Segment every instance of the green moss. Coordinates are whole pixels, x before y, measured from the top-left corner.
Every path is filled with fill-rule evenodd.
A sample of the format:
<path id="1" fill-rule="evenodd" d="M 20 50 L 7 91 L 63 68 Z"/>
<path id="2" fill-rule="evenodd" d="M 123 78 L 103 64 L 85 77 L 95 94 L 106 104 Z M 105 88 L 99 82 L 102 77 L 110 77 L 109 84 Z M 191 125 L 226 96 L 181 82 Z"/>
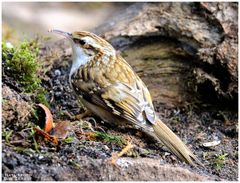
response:
<path id="1" fill-rule="evenodd" d="M 36 153 L 36 151 L 30 148 L 18 147 L 20 146 L 16 147 L 15 146 L 14 150 L 19 153 L 23 153 L 23 152 L 32 154 L 35 153 Z"/>
<path id="2" fill-rule="evenodd" d="M 49 104 L 46 98 L 46 94 L 47 94 L 46 90 L 43 88 L 39 88 L 36 98 L 36 102 L 38 103 L 42 103 L 43 104 L 49 108 Z"/>
<path id="3" fill-rule="evenodd" d="M 12 77 L 16 80 L 22 85 L 26 92 L 31 92 L 38 88 L 40 84 L 41 80 L 38 78 L 37 73 L 39 66 L 37 62 L 37 57 L 39 50 L 39 49 L 36 42 L 33 42 L 23 41 L 16 47 L 12 47 L 8 46 L 9 42 L 8 44 L 4 42 L 2 44 L 2 56 L 3 60 L 6 64 L 8 74 L 9 73 L 11 73 L 11 77 Z"/>
<path id="4" fill-rule="evenodd" d="M 111 135 L 106 133 L 100 132 L 96 132 L 96 137 L 104 141 L 105 142 L 115 143 L 116 144 L 120 146 L 121 147 L 122 147 L 128 143 L 122 138 L 123 137 Z"/>
<path id="5" fill-rule="evenodd" d="M 66 143 L 72 143 L 74 141 L 74 137 L 68 137 L 66 138 L 61 142 Z"/>
<path id="6" fill-rule="evenodd" d="M 44 104 L 48 106 L 48 103 L 45 96 L 46 92 L 46 91 L 41 85 L 41 80 L 38 75 L 40 67 L 40 64 L 36 61 L 38 60 L 39 48 L 39 43 L 37 39 L 30 41 L 26 40 L 22 42 L 18 43 L 18 45 L 14 46 L 11 45 L 11 44 L 4 41 L 2 43 L 2 58 L 4 69 L 4 74 L 6 74 L 12 78 L 19 83 L 24 92 L 33 94 L 35 102 L 43 103 Z"/>

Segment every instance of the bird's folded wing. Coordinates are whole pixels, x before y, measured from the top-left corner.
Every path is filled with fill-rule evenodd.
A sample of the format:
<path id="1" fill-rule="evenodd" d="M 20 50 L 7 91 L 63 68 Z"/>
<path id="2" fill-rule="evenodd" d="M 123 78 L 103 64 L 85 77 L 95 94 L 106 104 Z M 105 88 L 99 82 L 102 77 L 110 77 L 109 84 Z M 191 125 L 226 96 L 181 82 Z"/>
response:
<path id="1" fill-rule="evenodd" d="M 73 77 L 72 83 L 74 87 L 76 92 L 80 94 L 86 100 L 97 105 L 114 114 L 122 117 L 134 123 L 146 123 L 147 121 L 154 124 L 156 116 L 154 111 L 150 94 L 147 88 L 138 76 L 134 72 L 125 60 L 120 57 L 117 62 L 114 63 L 114 67 L 118 68 L 119 72 L 117 77 L 113 78 L 111 73 L 116 71 L 106 72 L 93 72 L 87 80 L 82 79 L 77 81 Z M 78 73 L 84 73 L 84 70 L 79 70 Z M 77 90 L 79 87 L 79 93 Z"/>

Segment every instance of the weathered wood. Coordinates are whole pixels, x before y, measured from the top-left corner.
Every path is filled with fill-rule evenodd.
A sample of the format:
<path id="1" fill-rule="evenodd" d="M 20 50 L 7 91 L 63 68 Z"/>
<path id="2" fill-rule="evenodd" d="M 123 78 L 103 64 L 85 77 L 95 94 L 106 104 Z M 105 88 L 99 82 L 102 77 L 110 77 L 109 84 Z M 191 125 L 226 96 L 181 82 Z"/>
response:
<path id="1" fill-rule="evenodd" d="M 213 95 L 211 100 L 237 101 L 238 85 L 237 65 L 238 45 L 238 18 L 237 14 L 238 8 L 238 3 L 136 3 L 124 11 L 118 16 L 114 17 L 101 26 L 97 28 L 95 32 L 101 35 L 112 43 L 114 47 L 124 52 L 123 55 L 126 59 L 135 69 L 148 86 L 153 96 L 154 100 L 163 102 L 163 103 L 176 105 L 176 103 L 183 104 L 196 93 L 202 95 Z M 165 41 L 160 40 L 164 37 Z"/>

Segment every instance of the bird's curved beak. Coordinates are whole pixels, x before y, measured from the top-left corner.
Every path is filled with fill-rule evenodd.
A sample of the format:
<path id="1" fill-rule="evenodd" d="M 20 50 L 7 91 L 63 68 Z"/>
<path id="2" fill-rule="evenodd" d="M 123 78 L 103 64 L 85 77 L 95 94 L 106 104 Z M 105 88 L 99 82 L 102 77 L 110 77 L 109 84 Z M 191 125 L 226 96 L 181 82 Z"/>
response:
<path id="1" fill-rule="evenodd" d="M 59 34 L 69 38 L 70 37 L 71 39 L 72 35 L 73 34 L 59 30 L 52 29 L 52 30 L 47 31 L 50 32 L 51 32 Z"/>

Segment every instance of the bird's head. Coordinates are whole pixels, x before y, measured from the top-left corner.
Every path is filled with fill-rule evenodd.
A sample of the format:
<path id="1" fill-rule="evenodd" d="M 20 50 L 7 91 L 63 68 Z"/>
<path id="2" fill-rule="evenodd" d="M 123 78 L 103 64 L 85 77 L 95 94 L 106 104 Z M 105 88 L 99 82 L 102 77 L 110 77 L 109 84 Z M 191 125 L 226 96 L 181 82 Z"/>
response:
<path id="1" fill-rule="evenodd" d="M 50 32 L 58 33 L 59 34 L 64 36 L 70 40 L 73 49 L 73 53 L 77 53 L 76 54 L 80 52 L 86 55 L 87 56 L 91 57 L 95 55 L 100 52 L 110 55 L 115 54 L 115 49 L 106 41 L 100 37 L 92 33 L 85 31 L 74 32 L 70 33 L 58 30 L 50 30 Z"/>
<path id="2" fill-rule="evenodd" d="M 100 37 L 92 33 L 84 31 L 70 33 L 58 30 L 52 30 L 48 31 L 51 32 L 59 34 L 67 38 L 70 42 L 72 47 L 73 55 L 73 60 L 72 67 L 70 72 L 70 76 L 81 66 L 86 64 L 92 60 L 95 56 L 99 54 L 103 57 L 108 58 L 111 56 L 115 57 L 116 53 L 115 49 L 106 41 Z"/>

